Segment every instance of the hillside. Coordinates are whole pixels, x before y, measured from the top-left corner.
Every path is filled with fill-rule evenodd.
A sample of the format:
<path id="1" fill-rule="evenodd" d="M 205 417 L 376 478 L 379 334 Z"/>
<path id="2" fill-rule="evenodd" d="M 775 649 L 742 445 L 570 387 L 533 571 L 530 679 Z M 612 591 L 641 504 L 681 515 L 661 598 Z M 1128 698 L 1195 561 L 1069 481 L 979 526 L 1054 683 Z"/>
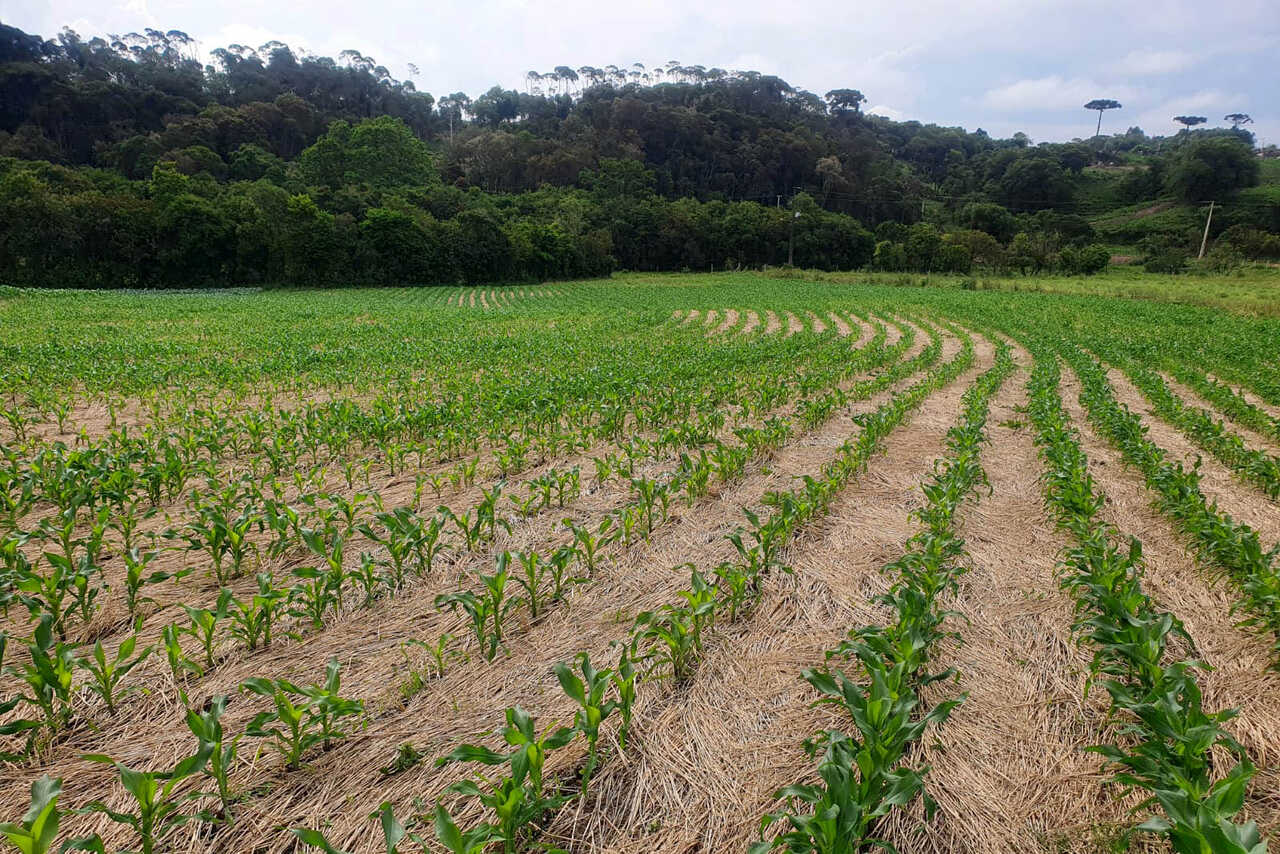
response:
<path id="1" fill-rule="evenodd" d="M 1034 145 L 1022 134 L 1000 141 L 984 133 L 864 115 L 862 92 L 839 88 L 822 97 L 762 74 L 677 65 L 642 74 L 587 68 L 557 70 L 555 92 L 492 89 L 473 98 L 459 92 L 436 98 L 358 54 L 301 58 L 283 43 L 215 49 L 213 66 L 195 61 L 190 37 L 178 31 L 85 40 L 65 29 L 54 41 L 0 26 L 0 260 L 9 284 L 47 286 L 139 286 L 473 282 L 594 276 L 614 270 L 695 270 L 786 264 L 826 269 L 1090 273 L 1098 270 L 1096 243 L 1178 268 L 1197 245 L 1198 202 L 1230 202 L 1213 222 L 1215 236 L 1229 229 L 1230 258 L 1280 257 L 1280 246 L 1265 233 L 1280 230 L 1280 203 L 1273 165 L 1253 155 L 1248 132 L 1224 128 L 1150 138 L 1137 129 L 1084 141 Z"/>

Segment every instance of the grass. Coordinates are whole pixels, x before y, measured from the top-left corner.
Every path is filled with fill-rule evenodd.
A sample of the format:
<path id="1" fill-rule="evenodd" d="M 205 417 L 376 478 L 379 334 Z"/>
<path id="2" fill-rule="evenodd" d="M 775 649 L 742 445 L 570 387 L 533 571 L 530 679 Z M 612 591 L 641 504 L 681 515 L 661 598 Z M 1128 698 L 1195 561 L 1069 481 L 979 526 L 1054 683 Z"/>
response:
<path id="1" fill-rule="evenodd" d="M 821 281 L 889 286 L 958 289 L 973 281 L 977 290 L 1056 294 L 1179 303 L 1224 309 L 1234 312 L 1263 316 L 1280 316 L 1280 268 L 1263 265 L 1250 265 L 1228 274 L 1189 273 L 1178 275 L 1148 273 L 1136 266 L 1112 266 L 1103 274 L 1095 276 L 971 276 L 871 273 L 835 273 L 805 272 L 805 277 Z"/>

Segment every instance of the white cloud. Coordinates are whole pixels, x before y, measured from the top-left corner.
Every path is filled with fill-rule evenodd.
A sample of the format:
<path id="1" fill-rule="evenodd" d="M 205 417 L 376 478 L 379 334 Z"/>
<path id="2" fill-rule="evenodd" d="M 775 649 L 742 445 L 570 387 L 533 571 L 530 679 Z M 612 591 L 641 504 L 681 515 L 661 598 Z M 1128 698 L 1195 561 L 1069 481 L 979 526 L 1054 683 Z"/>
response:
<path id="1" fill-rule="evenodd" d="M 884 105 L 876 105 L 863 110 L 866 115 L 878 115 L 896 121 L 902 121 L 907 118 L 907 114 L 900 110 L 890 106 Z"/>
<path id="2" fill-rule="evenodd" d="M 1127 85 L 1100 84 L 1090 79 L 1078 77 L 1064 78 L 1058 74 L 1045 77 L 1020 80 L 1014 83 L 990 90 L 982 98 L 983 105 L 993 109 L 1008 111 L 1037 111 L 1079 108 L 1088 101 L 1097 98 L 1108 98 L 1122 101 L 1135 99 L 1139 90 Z"/>
<path id="3" fill-rule="evenodd" d="M 1121 73 L 1134 74 L 1166 74 L 1183 70 L 1199 62 L 1197 55 L 1191 52 L 1168 50 L 1139 49 L 1129 52 L 1118 64 L 1116 70 Z"/>

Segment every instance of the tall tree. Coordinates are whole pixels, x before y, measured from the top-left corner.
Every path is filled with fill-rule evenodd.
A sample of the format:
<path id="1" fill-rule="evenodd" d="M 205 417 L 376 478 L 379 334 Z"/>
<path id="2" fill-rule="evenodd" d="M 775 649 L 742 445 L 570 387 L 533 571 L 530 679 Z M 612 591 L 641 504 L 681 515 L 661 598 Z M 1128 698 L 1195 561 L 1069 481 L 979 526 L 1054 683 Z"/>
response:
<path id="1" fill-rule="evenodd" d="M 1122 105 L 1117 101 L 1110 99 L 1094 99 L 1084 105 L 1084 109 L 1096 111 L 1099 113 L 1098 121 L 1095 136 L 1100 135 L 1100 127 L 1103 113 L 1108 110 L 1123 108 Z"/>
<path id="2" fill-rule="evenodd" d="M 859 112 L 862 104 L 867 100 L 859 90 L 846 88 L 828 91 L 824 97 L 832 113 Z"/>
<path id="3" fill-rule="evenodd" d="M 1183 115 L 1173 117 L 1174 121 L 1184 125 L 1184 130 L 1189 130 L 1191 127 L 1206 123 L 1208 119 L 1203 116 Z"/>
<path id="4" fill-rule="evenodd" d="M 1252 123 L 1253 121 L 1250 115 L 1238 112 L 1236 113 L 1228 114 L 1224 116 L 1224 120 L 1232 123 L 1233 130 L 1238 128 L 1242 125 Z"/>

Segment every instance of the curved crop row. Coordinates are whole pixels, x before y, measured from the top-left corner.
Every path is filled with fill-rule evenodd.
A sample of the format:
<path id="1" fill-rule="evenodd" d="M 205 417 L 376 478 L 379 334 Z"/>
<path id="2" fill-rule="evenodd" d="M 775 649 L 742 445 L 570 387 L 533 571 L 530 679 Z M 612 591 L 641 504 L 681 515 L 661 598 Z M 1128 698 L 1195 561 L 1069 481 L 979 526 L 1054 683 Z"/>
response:
<path id="1" fill-rule="evenodd" d="M 1276 639 L 1273 645 L 1276 655 L 1280 657 L 1280 544 L 1265 552 L 1257 535 L 1249 526 L 1237 523 L 1208 502 L 1199 488 L 1199 473 L 1167 461 L 1163 451 L 1145 436 L 1146 430 L 1138 416 L 1116 400 L 1104 371 L 1097 361 L 1068 343 L 1062 350 L 1082 382 L 1081 399 L 1093 423 L 1145 477 L 1147 485 L 1157 494 L 1159 508 L 1174 520 L 1191 540 L 1201 557 L 1212 565 L 1222 568 L 1234 580 L 1250 615 L 1244 622 L 1271 632 Z"/>
<path id="2" fill-rule="evenodd" d="M 851 735 L 832 728 L 805 742 L 809 755 L 822 754 L 818 767 L 820 784 L 794 784 L 776 793 L 787 800 L 786 807 L 762 818 L 761 832 L 783 820 L 789 828 L 779 836 L 758 843 L 750 849 L 758 854 L 781 847 L 790 852 L 854 852 L 887 842 L 875 836 L 875 825 L 893 809 L 923 795 L 928 811 L 933 803 L 924 792 L 924 768 L 903 767 L 908 753 L 930 726 L 940 725 L 963 699 L 949 700 L 921 713 L 920 690 L 930 683 L 956 675 L 953 668 L 931 674 L 928 670 L 936 642 L 947 635 L 942 598 L 954 594 L 963 568 L 964 543 L 955 530 L 955 517 L 961 505 L 987 479 L 979 458 L 990 401 L 1015 367 L 1008 346 L 1000 343 L 995 364 L 965 392 L 961 420 L 947 434 L 947 457 L 938 463 L 930 480 L 922 486 L 926 504 L 915 513 L 923 528 L 907 541 L 904 555 L 884 568 L 897 578 L 880 600 L 895 614 L 889 626 L 864 626 L 851 631 L 848 639 L 828 652 L 828 660 L 857 658 L 861 679 L 829 667 L 804 670 L 801 675 L 821 695 L 818 702 L 846 709 L 857 732 Z"/>
<path id="3" fill-rule="evenodd" d="M 1064 555 L 1060 583 L 1077 597 L 1077 631 L 1094 645 L 1093 679 L 1100 679 L 1110 696 L 1113 714 L 1120 719 L 1113 743 L 1092 748 L 1114 768 L 1116 782 L 1149 795 L 1143 806 L 1159 806 L 1163 814 L 1139 824 L 1137 829 L 1165 835 L 1179 854 L 1264 854 L 1266 846 L 1253 822 L 1233 823 L 1254 770 L 1243 748 L 1222 728 L 1234 711 L 1206 712 L 1195 673 L 1202 665 L 1192 660 L 1172 660 L 1171 641 L 1190 641 L 1175 615 L 1157 610 L 1142 589 L 1141 543 L 1132 537 L 1127 548 L 1118 547 L 1119 533 L 1098 518 L 1105 500 L 1094 484 L 1074 430 L 1058 396 L 1059 370 L 1054 356 L 1040 350 L 1029 385 L 1031 417 L 1046 470 L 1044 477 L 1046 506 L 1059 525 L 1073 536 L 1078 544 Z M 1222 751 L 1235 765 L 1218 776 L 1214 751 Z M 1095 367 L 1089 382 L 1096 396 L 1100 370 Z"/>

